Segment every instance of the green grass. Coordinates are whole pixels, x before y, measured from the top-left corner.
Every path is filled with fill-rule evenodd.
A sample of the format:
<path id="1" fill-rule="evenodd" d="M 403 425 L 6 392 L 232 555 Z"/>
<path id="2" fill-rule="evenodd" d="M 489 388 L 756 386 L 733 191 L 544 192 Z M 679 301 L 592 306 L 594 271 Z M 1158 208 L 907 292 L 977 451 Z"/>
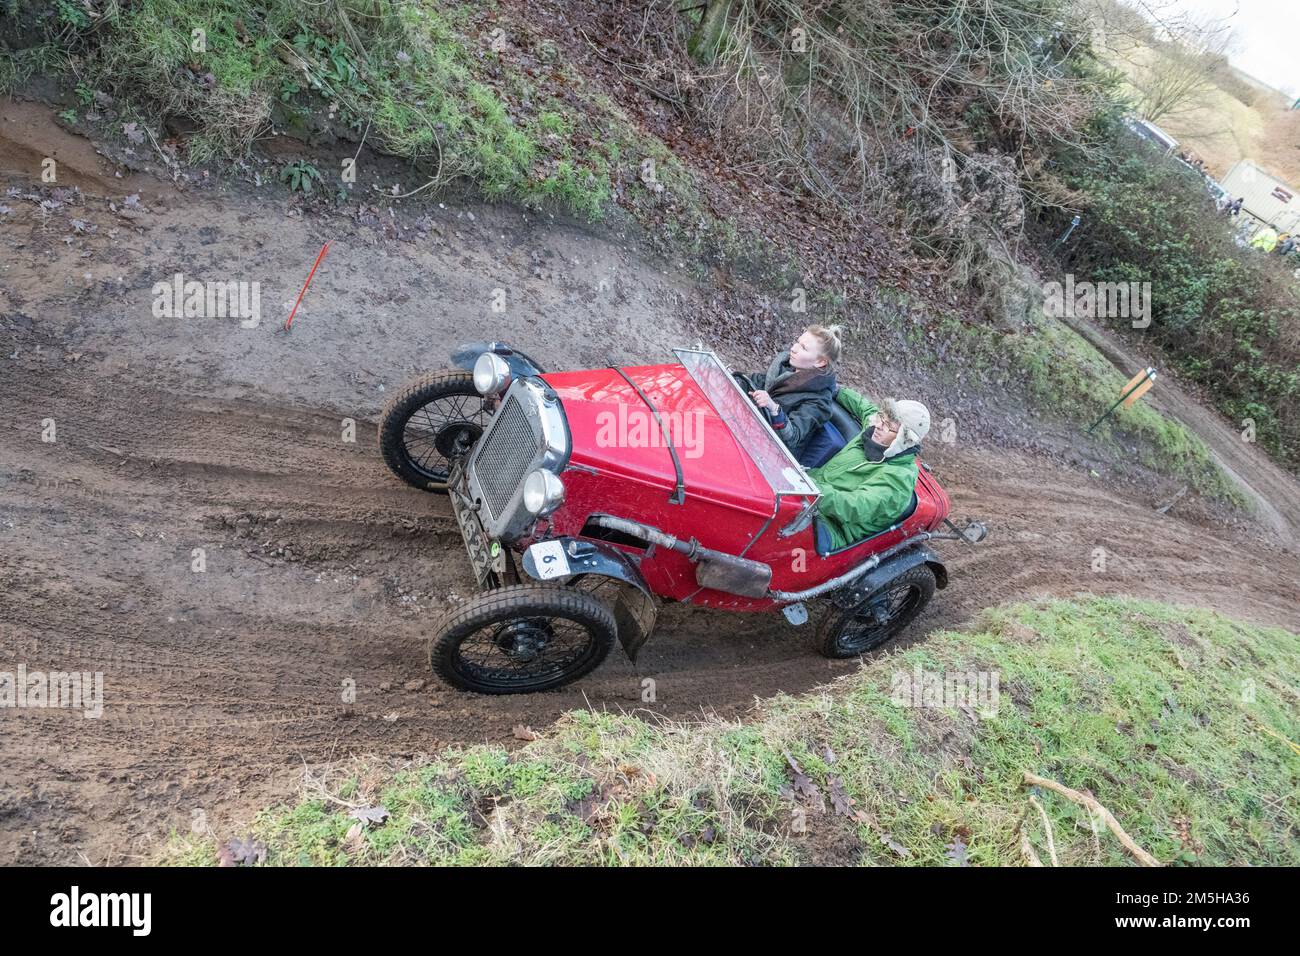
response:
<path id="1" fill-rule="evenodd" d="M 1209 611 L 1117 598 L 1086 598 L 991 609 L 969 633 L 940 632 L 901 653 L 886 654 L 820 692 L 766 701 L 752 721 L 679 723 L 584 711 L 570 713 L 539 739 L 512 753 L 491 745 L 449 750 L 430 760 L 395 767 L 367 760 L 323 771 L 298 803 L 265 810 L 251 826 L 273 865 L 433 864 L 772 865 L 817 862 L 920 865 L 1020 865 L 1020 830 L 1046 863 L 1046 832 L 1022 782 L 1027 771 L 1093 794 L 1141 846 L 1167 865 L 1300 865 L 1300 808 L 1295 783 L 1300 757 L 1288 742 L 1300 739 L 1300 639 L 1294 633 L 1235 622 Z M 1082 807 L 1046 790 L 1042 794 L 1061 865 L 1132 865 L 1132 857 Z M 999 693 L 985 696 L 973 710 L 899 705 L 895 681 L 919 667 L 930 673 L 996 673 Z M 185 866 L 215 862 L 216 841 L 174 837 L 163 861 Z M 384 823 L 356 830 L 348 805 L 379 804 L 389 812 Z M 792 760 L 821 797 L 792 793 Z M 837 814 L 830 793 L 854 801 Z"/>
<path id="2" fill-rule="evenodd" d="M 602 218 L 611 210 L 615 180 L 623 180 L 634 193 L 641 189 L 634 174 L 642 157 L 657 154 L 684 198 L 695 187 L 663 146 L 644 134 L 609 99 L 592 93 L 562 64 L 525 72 L 521 55 L 496 53 L 483 38 L 500 27 L 509 39 L 528 36 L 493 5 L 436 5 L 385 0 L 341 0 L 346 22 L 333 5 L 314 6 L 280 0 L 254 6 L 243 0 L 141 0 L 136 4 L 110 6 L 93 30 L 65 31 L 35 52 L 0 67 L 0 82 L 7 90 L 29 78 L 40 58 L 74 54 L 84 59 L 79 74 L 88 89 L 111 91 L 123 106 L 142 116 L 184 117 L 197 128 L 186 138 L 186 159 L 197 163 L 244 154 L 274 127 L 307 136 L 312 120 L 346 128 L 372 145 L 413 162 L 444 184 L 463 178 L 490 196 L 553 206 L 590 220 Z M 204 30 L 205 50 L 191 49 L 192 29 Z M 543 48 L 537 52 L 544 62 L 556 54 Z"/>

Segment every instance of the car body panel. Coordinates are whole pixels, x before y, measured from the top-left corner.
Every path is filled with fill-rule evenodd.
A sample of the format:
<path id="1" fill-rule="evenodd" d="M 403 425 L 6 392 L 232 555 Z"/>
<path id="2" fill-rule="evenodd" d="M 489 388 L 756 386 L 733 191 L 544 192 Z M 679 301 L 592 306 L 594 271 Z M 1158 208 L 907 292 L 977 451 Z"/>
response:
<path id="1" fill-rule="evenodd" d="M 775 499 L 763 475 L 681 365 L 659 365 L 545 374 L 541 377 L 560 396 L 574 439 L 570 467 L 586 467 L 610 477 L 664 489 L 665 500 L 676 485 L 676 469 L 663 431 L 672 439 L 688 493 L 744 512 L 771 516 Z"/>
<path id="2" fill-rule="evenodd" d="M 695 565 L 685 554 L 653 545 L 642 547 L 610 540 L 588 524 L 592 515 L 605 514 L 630 519 L 686 541 L 693 538 L 706 548 L 768 564 L 772 569 L 772 590 L 795 592 L 814 587 L 847 572 L 878 553 L 919 532 L 935 530 L 949 514 L 948 496 L 923 466 L 919 467 L 916 508 L 907 520 L 852 547 L 827 556 L 817 554 L 812 525 L 786 538 L 777 532 L 793 521 L 814 496 L 776 494 L 727 424 L 680 364 L 548 373 L 541 378 L 559 395 L 574 440 L 567 468 L 560 474 L 565 486 L 565 502 L 527 542 L 558 535 L 600 540 L 622 551 L 636 565 L 648 587 L 661 598 L 728 610 L 763 611 L 779 607 L 779 602 L 704 589 L 696 583 Z M 687 492 L 681 505 L 670 502 L 677 471 L 658 422 L 662 421 L 674 440 Z M 658 421 L 628 379 L 634 382 L 660 416 Z"/>

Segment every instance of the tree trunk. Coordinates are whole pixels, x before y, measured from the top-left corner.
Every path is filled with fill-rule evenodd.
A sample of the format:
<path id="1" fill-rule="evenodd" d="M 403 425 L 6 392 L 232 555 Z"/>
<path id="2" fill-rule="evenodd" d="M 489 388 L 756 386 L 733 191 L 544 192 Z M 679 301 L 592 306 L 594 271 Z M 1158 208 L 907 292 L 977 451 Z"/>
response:
<path id="1" fill-rule="evenodd" d="M 709 0 L 699 25 L 688 41 L 688 51 L 692 57 L 703 63 L 709 63 L 716 57 L 725 35 L 727 22 L 734 0 Z"/>

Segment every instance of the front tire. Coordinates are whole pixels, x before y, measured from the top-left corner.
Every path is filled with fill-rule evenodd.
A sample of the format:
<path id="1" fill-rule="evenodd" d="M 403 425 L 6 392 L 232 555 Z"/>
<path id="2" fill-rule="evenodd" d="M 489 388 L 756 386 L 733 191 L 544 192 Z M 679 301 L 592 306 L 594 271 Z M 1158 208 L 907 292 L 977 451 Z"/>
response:
<path id="1" fill-rule="evenodd" d="M 855 657 L 880 647 L 902 631 L 924 608 L 932 597 L 936 587 L 936 579 L 928 564 L 919 564 L 888 581 L 851 608 L 845 609 L 833 605 L 818 627 L 817 636 L 818 649 L 825 657 L 839 659 Z"/>
<path id="2" fill-rule="evenodd" d="M 382 413 L 379 425 L 379 446 L 385 462 L 397 477 L 420 490 L 446 493 L 452 458 L 473 446 L 485 429 L 492 415 L 474 386 L 471 371 L 451 370 L 426 375 L 410 383 L 389 401 Z"/>
<path id="3" fill-rule="evenodd" d="M 577 589 L 535 584 L 510 585 L 480 594 L 444 617 L 437 626 L 430 644 L 430 666 L 442 679 L 459 688 L 485 694 L 531 693 L 563 686 L 587 674 L 605 659 L 618 632 L 613 610 L 593 596 Z"/>

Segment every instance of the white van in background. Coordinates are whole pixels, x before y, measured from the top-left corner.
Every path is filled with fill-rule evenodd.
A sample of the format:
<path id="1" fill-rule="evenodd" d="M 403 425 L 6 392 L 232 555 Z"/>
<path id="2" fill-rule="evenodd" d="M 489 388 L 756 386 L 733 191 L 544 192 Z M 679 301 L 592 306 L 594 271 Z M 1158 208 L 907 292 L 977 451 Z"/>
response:
<path id="1" fill-rule="evenodd" d="M 1162 156 L 1171 156 L 1178 145 L 1178 141 L 1153 123 L 1133 115 L 1125 117 L 1124 122 L 1134 133 L 1158 149 Z"/>
<path id="2" fill-rule="evenodd" d="M 1248 160 L 1243 159 L 1234 165 L 1220 184 L 1231 198 L 1244 197 L 1242 213 L 1250 217 L 1254 231 L 1263 226 L 1271 224 L 1281 233 L 1300 231 L 1300 193 Z"/>

